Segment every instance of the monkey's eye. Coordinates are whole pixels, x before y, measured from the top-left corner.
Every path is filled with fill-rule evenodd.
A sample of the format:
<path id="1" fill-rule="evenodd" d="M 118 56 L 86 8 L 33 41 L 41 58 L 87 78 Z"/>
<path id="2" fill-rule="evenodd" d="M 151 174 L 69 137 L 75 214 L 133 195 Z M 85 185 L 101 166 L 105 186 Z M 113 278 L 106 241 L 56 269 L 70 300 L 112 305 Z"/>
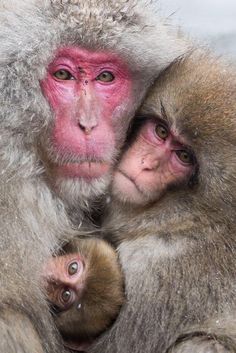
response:
<path id="1" fill-rule="evenodd" d="M 57 71 L 52 75 L 55 77 L 60 80 L 73 80 L 74 78 L 69 71 L 62 69 L 61 69 Z"/>
<path id="2" fill-rule="evenodd" d="M 159 124 L 156 125 L 155 130 L 156 134 L 160 139 L 165 140 L 167 138 L 169 133 L 167 127 L 166 127 L 163 125 L 159 123 Z"/>
<path id="3" fill-rule="evenodd" d="M 67 288 L 68 289 L 64 289 L 61 293 L 60 298 L 63 304 L 69 304 L 72 299 L 72 294 L 71 290 Z"/>
<path id="4" fill-rule="evenodd" d="M 176 154 L 181 162 L 185 164 L 194 164 L 194 157 L 192 153 L 186 150 L 178 150 L 177 149 Z"/>
<path id="5" fill-rule="evenodd" d="M 60 311 L 66 310 L 75 302 L 76 298 L 76 294 L 73 290 L 68 287 L 63 287 L 65 288 L 60 288 L 62 289 L 58 292 L 57 303 L 58 301 L 58 306 L 60 309 Z"/>
<path id="6" fill-rule="evenodd" d="M 68 267 L 68 272 L 70 276 L 71 274 L 71 276 L 77 273 L 78 272 L 78 268 L 79 268 L 78 262 L 74 261 L 75 262 L 70 263 Z"/>
<path id="7" fill-rule="evenodd" d="M 105 71 L 103 72 L 96 77 L 97 82 L 98 81 L 105 82 L 111 82 L 115 79 L 114 75 L 110 72 L 109 71 Z"/>

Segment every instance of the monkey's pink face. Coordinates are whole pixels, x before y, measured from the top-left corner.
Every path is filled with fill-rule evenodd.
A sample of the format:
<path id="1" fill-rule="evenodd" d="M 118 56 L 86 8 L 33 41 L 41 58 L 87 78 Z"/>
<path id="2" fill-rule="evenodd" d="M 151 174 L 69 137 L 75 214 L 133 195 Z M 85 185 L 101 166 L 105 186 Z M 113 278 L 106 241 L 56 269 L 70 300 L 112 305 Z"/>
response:
<path id="1" fill-rule="evenodd" d="M 113 193 L 117 198 L 124 202 L 142 205 L 153 201 L 157 201 L 165 192 L 170 186 L 183 183 L 187 184 L 196 169 L 196 163 L 195 158 L 191 150 L 181 143 L 179 141 L 164 121 L 155 119 L 151 120 L 149 119 L 143 125 L 138 133 L 136 140 L 124 154 L 114 174 Z"/>
<path id="2" fill-rule="evenodd" d="M 68 47 L 60 49 L 55 58 L 48 68 L 47 76 L 41 83 L 42 90 L 54 113 L 55 117 L 51 138 L 52 151 L 50 155 L 55 177 L 66 179 L 82 179 L 89 183 L 107 174 L 110 170 L 120 136 L 116 136 L 122 130 L 120 125 L 123 124 L 124 136 L 129 123 L 121 122 L 121 119 L 127 120 L 127 106 L 132 103 L 131 91 L 132 87 L 130 74 L 124 63 L 115 55 L 104 52 L 93 52 L 77 47 Z"/>
<path id="3" fill-rule="evenodd" d="M 72 305 L 76 304 L 78 306 L 78 310 L 80 309 L 79 304 L 79 300 L 81 297 L 85 284 L 85 266 L 83 261 L 79 255 L 75 254 L 67 254 L 69 255 L 59 256 L 51 259 L 46 265 L 43 272 L 44 273 L 45 285 L 47 292 L 48 298 L 53 305 L 60 311 L 68 310 Z"/>

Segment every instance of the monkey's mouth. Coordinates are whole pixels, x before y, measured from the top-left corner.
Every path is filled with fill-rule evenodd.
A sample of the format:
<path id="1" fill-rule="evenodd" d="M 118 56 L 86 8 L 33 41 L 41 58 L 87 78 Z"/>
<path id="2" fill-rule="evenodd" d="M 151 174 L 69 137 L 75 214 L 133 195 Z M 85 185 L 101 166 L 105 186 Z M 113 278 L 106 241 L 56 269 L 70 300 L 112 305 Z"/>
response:
<path id="1" fill-rule="evenodd" d="M 125 172 L 118 168 L 117 171 L 119 173 L 122 175 L 132 183 L 138 192 L 142 195 L 143 195 L 142 189 L 141 191 L 135 180 L 131 177 L 125 173 Z"/>
<path id="2" fill-rule="evenodd" d="M 86 162 L 74 163 L 69 163 L 61 165 L 58 165 L 55 167 L 57 175 L 62 177 L 78 179 L 77 178 L 89 179 L 88 180 L 100 178 L 101 177 L 108 173 L 110 169 L 110 165 L 108 163 L 102 162 L 96 162 L 84 161 Z"/>

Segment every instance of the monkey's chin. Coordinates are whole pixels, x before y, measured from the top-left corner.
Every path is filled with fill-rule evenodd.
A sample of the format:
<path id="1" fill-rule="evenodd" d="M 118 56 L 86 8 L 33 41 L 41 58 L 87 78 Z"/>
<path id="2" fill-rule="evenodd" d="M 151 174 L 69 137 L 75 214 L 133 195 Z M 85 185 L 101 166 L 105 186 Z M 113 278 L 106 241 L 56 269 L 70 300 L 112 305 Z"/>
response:
<path id="1" fill-rule="evenodd" d="M 93 179 L 97 179 L 100 178 L 108 172 L 111 166 L 107 163 L 97 162 L 83 162 L 81 163 L 69 163 L 61 166 L 57 166 L 56 169 L 56 174 L 62 177 L 75 179 L 76 178 L 83 178 L 84 180 L 88 180 L 89 184 Z"/>
<path id="2" fill-rule="evenodd" d="M 71 178 L 57 177 L 55 185 L 56 191 L 59 196 L 62 200 L 66 202 L 70 205 L 78 206 L 87 209 L 89 206 L 89 201 L 97 198 L 105 193 L 110 183 L 111 177 L 110 173 L 108 173 L 102 177 L 98 178 L 90 179 L 91 180 L 80 178 Z"/>

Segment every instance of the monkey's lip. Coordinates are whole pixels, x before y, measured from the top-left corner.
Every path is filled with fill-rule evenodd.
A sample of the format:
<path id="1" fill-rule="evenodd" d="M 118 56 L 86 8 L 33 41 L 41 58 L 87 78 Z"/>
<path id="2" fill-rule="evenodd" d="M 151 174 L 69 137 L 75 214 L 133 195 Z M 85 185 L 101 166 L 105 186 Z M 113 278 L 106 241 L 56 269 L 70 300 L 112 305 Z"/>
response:
<path id="1" fill-rule="evenodd" d="M 83 162 L 79 163 L 70 163 L 59 166 L 56 167 L 57 174 L 64 177 L 71 178 L 75 178 L 92 179 L 96 178 L 96 179 L 101 177 L 109 171 L 110 167 L 111 166 L 107 163 L 103 162 Z"/>

